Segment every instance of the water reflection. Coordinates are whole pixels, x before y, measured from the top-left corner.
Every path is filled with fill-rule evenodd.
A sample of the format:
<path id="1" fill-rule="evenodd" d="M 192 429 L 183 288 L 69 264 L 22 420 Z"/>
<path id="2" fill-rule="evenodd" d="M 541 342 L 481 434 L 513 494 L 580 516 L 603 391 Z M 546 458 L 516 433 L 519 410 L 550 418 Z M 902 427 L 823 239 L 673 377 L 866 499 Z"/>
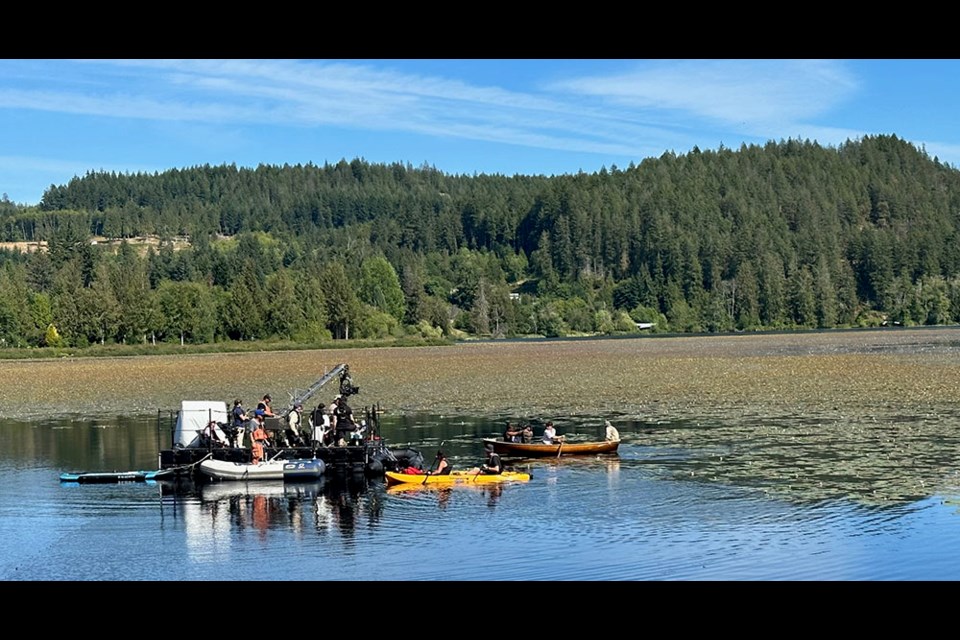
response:
<path id="1" fill-rule="evenodd" d="M 158 481 L 164 513 L 184 523 L 191 555 L 196 558 L 201 558 L 218 550 L 225 551 L 236 541 L 253 534 L 260 542 L 267 543 L 271 536 L 292 534 L 300 539 L 310 534 L 322 537 L 336 536 L 350 546 L 359 526 L 378 526 L 383 514 L 383 501 L 377 489 L 378 483 L 358 475 L 347 478 L 330 477 L 314 482 L 285 483 L 280 481 L 228 482 L 196 482 L 186 479 Z"/>
<path id="2" fill-rule="evenodd" d="M 886 412 L 879 406 L 875 415 L 813 416 L 799 412 L 793 416 L 730 415 L 722 420 L 707 418 L 648 422 L 607 413 L 619 430 L 622 440 L 618 456 L 530 460 L 506 459 L 507 467 L 549 469 L 561 464 L 569 468 L 606 466 L 608 471 L 639 472 L 683 482 L 725 486 L 759 492 L 763 496 L 803 503 L 845 500 L 868 505 L 908 504 L 952 491 L 956 462 L 960 457 L 960 411 L 942 407 L 936 412 Z M 120 471 L 158 468 L 159 435 L 156 416 L 91 419 L 69 418 L 30 422 L 0 421 L 0 468 L 51 468 L 52 477 L 71 471 Z M 419 448 L 430 462 L 441 447 L 454 468 L 470 468 L 483 461 L 483 438 L 500 435 L 503 422 L 482 416 L 386 415 L 381 423 L 384 436 L 392 446 Z M 601 432 L 602 421 L 592 416 L 553 419 L 571 439 L 596 440 Z M 352 516 L 332 502 L 325 508 L 342 512 L 343 530 L 349 531 Z M 617 483 L 616 476 L 606 473 L 606 483 Z M 257 514 L 271 513 L 269 495 L 266 508 Z M 345 502 L 357 499 L 348 491 Z M 333 516 L 321 514 L 317 518 L 323 520 Z"/>
<path id="3" fill-rule="evenodd" d="M 424 485 L 409 483 L 389 486 L 386 490 L 387 496 L 417 500 L 435 500 L 439 509 L 444 510 L 451 506 L 452 500 L 458 494 L 466 493 L 485 497 L 487 506 L 491 508 L 496 507 L 499 499 L 508 485 L 517 483 L 507 483 L 469 484 L 465 483 L 448 486 Z"/>

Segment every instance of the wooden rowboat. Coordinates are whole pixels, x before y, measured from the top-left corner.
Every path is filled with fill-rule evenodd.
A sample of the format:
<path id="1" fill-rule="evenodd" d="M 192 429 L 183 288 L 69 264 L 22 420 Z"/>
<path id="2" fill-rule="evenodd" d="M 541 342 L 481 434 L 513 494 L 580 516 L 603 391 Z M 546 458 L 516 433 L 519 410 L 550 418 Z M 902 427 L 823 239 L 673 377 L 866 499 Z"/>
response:
<path id="1" fill-rule="evenodd" d="M 484 438 L 485 445 L 492 446 L 496 453 L 503 456 L 524 457 L 551 457 L 575 455 L 611 454 L 616 452 L 620 441 L 578 442 L 566 442 L 554 444 L 546 444 L 541 442 L 523 443 L 511 442 L 490 438 Z"/>
<path id="2" fill-rule="evenodd" d="M 530 474 L 521 472 L 505 471 L 500 474 L 479 474 L 467 470 L 459 471 L 454 470 L 450 474 L 442 475 L 408 474 L 390 471 L 385 472 L 387 485 L 406 484 L 415 484 L 435 486 L 440 485 L 448 486 L 461 484 L 465 485 L 498 483 L 514 481 L 524 482 L 530 480 Z"/>

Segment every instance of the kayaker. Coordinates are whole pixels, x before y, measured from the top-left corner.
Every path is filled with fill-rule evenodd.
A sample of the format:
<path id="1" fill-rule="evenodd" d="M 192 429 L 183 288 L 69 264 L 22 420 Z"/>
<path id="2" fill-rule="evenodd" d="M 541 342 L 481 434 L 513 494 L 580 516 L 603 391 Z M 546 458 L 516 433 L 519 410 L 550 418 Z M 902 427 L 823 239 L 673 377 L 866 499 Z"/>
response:
<path id="1" fill-rule="evenodd" d="M 447 475 L 451 472 L 451 468 L 444 455 L 441 451 L 438 451 L 437 456 L 437 465 L 436 469 L 426 475 Z"/>
<path id="2" fill-rule="evenodd" d="M 486 461 L 480 468 L 479 472 L 486 475 L 489 474 L 501 474 L 503 470 L 503 466 L 500 456 L 496 453 L 492 447 L 486 447 Z"/>

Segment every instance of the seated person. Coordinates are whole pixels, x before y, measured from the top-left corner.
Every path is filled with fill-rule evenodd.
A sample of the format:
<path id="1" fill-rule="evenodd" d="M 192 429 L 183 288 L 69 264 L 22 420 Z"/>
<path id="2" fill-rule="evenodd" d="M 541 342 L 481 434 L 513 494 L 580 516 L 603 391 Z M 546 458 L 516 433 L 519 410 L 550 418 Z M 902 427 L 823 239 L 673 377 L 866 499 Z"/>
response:
<path id="1" fill-rule="evenodd" d="M 490 474 L 501 474 L 503 471 L 503 465 L 499 455 L 495 453 L 492 447 L 488 447 L 486 450 L 486 462 L 479 468 L 479 472 L 485 475 Z"/>
<path id="2" fill-rule="evenodd" d="M 522 431 L 520 429 L 513 426 L 508 422 L 504 434 L 504 441 L 511 442 L 521 442 L 521 435 Z"/>
<path id="3" fill-rule="evenodd" d="M 360 424 L 354 423 L 354 431 L 350 434 L 349 445 L 362 445 L 363 441 L 363 432 L 365 429 L 365 424 Z"/>
<path id="4" fill-rule="evenodd" d="M 523 428 L 521 432 L 521 443 L 528 443 L 532 442 L 533 438 L 533 430 L 531 425 L 527 424 Z"/>
<path id="5" fill-rule="evenodd" d="M 605 424 L 606 429 L 605 436 L 606 441 L 620 441 L 620 436 L 618 430 L 613 426 L 609 420 L 605 420 Z"/>
<path id="6" fill-rule="evenodd" d="M 451 467 L 447 461 L 443 453 L 438 450 L 437 457 L 437 468 L 433 471 L 428 473 L 428 475 L 448 475 L 451 471 Z"/>
<path id="7" fill-rule="evenodd" d="M 547 421 L 542 440 L 544 444 L 555 444 L 563 442 L 566 438 L 563 436 L 558 436 L 552 421 Z"/>

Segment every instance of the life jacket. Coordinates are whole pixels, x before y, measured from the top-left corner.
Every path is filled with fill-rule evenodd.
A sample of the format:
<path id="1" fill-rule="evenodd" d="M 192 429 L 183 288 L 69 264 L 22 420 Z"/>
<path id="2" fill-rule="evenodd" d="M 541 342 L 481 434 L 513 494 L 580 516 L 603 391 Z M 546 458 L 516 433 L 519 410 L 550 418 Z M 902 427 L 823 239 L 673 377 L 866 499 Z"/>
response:
<path id="1" fill-rule="evenodd" d="M 294 409 L 287 416 L 287 422 L 290 429 L 296 433 L 299 433 L 299 429 L 301 421 L 301 416 L 299 412 Z"/>

